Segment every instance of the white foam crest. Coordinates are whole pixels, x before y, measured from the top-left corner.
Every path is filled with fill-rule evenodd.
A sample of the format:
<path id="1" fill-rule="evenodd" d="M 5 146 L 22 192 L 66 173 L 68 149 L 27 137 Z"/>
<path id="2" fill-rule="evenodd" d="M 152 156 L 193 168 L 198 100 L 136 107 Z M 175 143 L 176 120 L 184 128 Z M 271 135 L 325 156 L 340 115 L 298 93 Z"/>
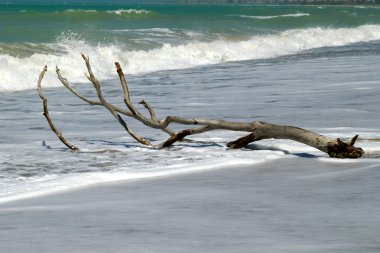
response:
<path id="1" fill-rule="evenodd" d="M 117 10 L 107 11 L 109 13 L 118 14 L 116 15 L 129 14 L 147 14 L 151 13 L 151 11 L 140 9 L 121 9 Z"/>
<path id="2" fill-rule="evenodd" d="M 94 10 L 84 10 L 78 9 L 80 10 L 76 9 L 70 9 L 63 11 L 66 12 L 72 13 L 77 12 L 84 12 L 91 13 L 95 13 L 98 11 Z"/>
<path id="3" fill-rule="evenodd" d="M 261 20 L 272 19 L 287 17 L 292 17 L 296 18 L 297 17 L 301 17 L 310 16 L 310 14 L 308 13 L 297 13 L 293 14 L 286 14 L 280 15 L 268 16 L 264 16 L 246 15 L 237 15 L 237 16 L 242 18 L 257 19 Z"/>
<path id="4" fill-rule="evenodd" d="M 47 54 L 40 53 L 36 53 L 29 57 L 23 58 L 12 56 L 5 54 L 0 55 L 0 67 L 2 74 L 0 77 L 0 92 L 25 90 L 36 88 L 39 73 L 45 65 L 48 65 L 48 71 L 43 83 L 43 87 L 56 87 L 60 86 L 55 74 L 55 66 L 62 67 L 62 72 L 70 81 L 77 82 L 81 82 L 86 81 L 84 74 L 83 61 L 79 58 L 82 51 L 91 56 L 91 60 L 94 64 L 93 67 L 97 74 L 101 78 L 107 78 L 113 71 L 114 64 L 112 59 L 117 59 L 116 54 L 123 54 L 122 50 L 115 45 L 100 46 L 91 46 L 85 42 L 80 40 L 66 40 L 58 43 L 61 52 L 63 48 L 66 53 L 62 55 L 61 53 L 55 54 L 51 53 Z M 109 57 L 105 64 L 100 64 Z"/>
<path id="5" fill-rule="evenodd" d="M 61 53 L 62 47 L 66 53 L 48 54 L 36 53 L 29 57 L 25 58 L 16 57 L 5 54 L 0 55 L 0 68 L 2 72 L 0 79 L 0 91 L 15 91 L 35 88 L 38 75 L 45 63 L 50 67 L 50 71 L 47 75 L 43 86 L 54 87 L 60 86 L 54 74 L 54 69 L 57 64 L 64 75 L 72 82 L 82 82 L 87 80 L 83 74 L 85 69 L 80 55 L 81 51 L 90 56 L 94 71 L 99 79 L 115 78 L 114 62 L 117 61 L 121 63 L 127 73 L 136 74 L 164 70 L 182 69 L 211 64 L 216 64 L 231 61 L 238 61 L 273 58 L 297 53 L 316 48 L 348 45 L 354 43 L 380 40 L 380 25 L 366 25 L 355 28 L 317 28 L 289 30 L 278 34 L 254 36 L 245 41 L 234 41 L 218 40 L 211 42 L 194 42 L 182 45 L 173 46 L 165 43 L 162 47 L 145 51 L 141 50 L 127 51 L 121 46 L 113 44 L 105 45 L 91 45 L 82 40 L 73 38 L 62 39 L 57 43 Z"/>
<path id="6" fill-rule="evenodd" d="M 150 11 L 142 9 L 119 9 L 117 10 L 111 10 L 105 11 L 106 13 L 119 15 L 128 14 L 148 14 L 153 12 L 151 11 Z M 62 12 L 67 13 L 99 13 L 104 12 L 92 9 L 68 9 Z M 59 13 L 61 12 L 57 12 L 55 13 Z"/>
<path id="7" fill-rule="evenodd" d="M 172 34 L 176 33 L 172 30 L 168 28 L 148 28 L 144 29 L 116 29 L 111 31 L 122 32 L 153 32 L 166 33 Z"/>
<path id="8" fill-rule="evenodd" d="M 298 53 L 306 50 L 323 47 L 336 46 L 342 46 L 359 42 L 366 42 L 380 39 L 380 26 L 374 25 L 367 25 L 356 28 L 326 29 L 318 28 L 289 30 L 276 35 L 254 36 L 246 41 L 234 42 L 221 40 L 210 42 L 199 42 L 176 46 L 166 44 L 159 48 L 148 51 L 130 51 L 123 55 L 122 62 L 128 63 L 128 68 L 131 73 L 149 72 L 166 69 L 175 69 L 186 68 L 209 64 L 216 64 L 229 61 L 236 61 L 271 58 Z"/>

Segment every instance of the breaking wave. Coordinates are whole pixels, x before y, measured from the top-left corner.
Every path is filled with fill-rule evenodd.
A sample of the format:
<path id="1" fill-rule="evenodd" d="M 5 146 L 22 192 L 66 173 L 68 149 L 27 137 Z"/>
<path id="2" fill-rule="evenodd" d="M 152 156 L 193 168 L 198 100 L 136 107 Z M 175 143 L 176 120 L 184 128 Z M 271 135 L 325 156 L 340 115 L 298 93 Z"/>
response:
<path id="1" fill-rule="evenodd" d="M 155 12 L 147 10 L 141 9 L 128 9 L 106 10 L 84 9 L 69 9 L 62 11 L 39 13 L 39 16 L 45 16 L 50 19 L 65 18 L 85 18 L 89 19 L 96 18 L 96 19 L 109 18 L 113 16 L 117 16 L 119 18 L 129 18 L 149 16 L 155 14 Z M 23 13 L 33 15 L 33 12 L 23 11 Z"/>
<path id="2" fill-rule="evenodd" d="M 96 10 L 80 10 L 70 9 L 62 12 L 57 12 L 63 15 L 82 15 L 82 14 L 98 16 L 107 15 L 109 15 L 128 16 L 128 14 L 134 15 L 143 14 L 149 14 L 154 12 L 142 9 L 128 9 L 108 10 L 104 11 Z"/>
<path id="3" fill-rule="evenodd" d="M 72 82 L 82 82 L 86 80 L 83 74 L 84 66 L 80 55 L 80 51 L 90 56 L 93 64 L 93 69 L 99 79 L 115 78 L 114 62 L 119 61 L 127 73 L 132 74 L 144 73 L 157 71 L 189 68 L 204 65 L 217 64 L 225 62 L 273 58 L 288 55 L 300 53 L 311 49 L 336 46 L 343 46 L 355 43 L 380 40 L 380 25 L 366 25 L 353 28 L 317 28 L 288 30 L 277 34 L 254 36 L 247 40 L 239 41 L 216 40 L 211 42 L 192 42 L 187 44 L 177 45 L 165 44 L 160 47 L 148 50 L 128 50 L 126 45 L 113 44 L 101 45 L 92 45 L 86 41 L 71 37 L 67 38 L 63 37 L 55 43 L 44 45 L 47 49 L 44 53 L 40 45 L 35 53 L 23 57 L 10 54 L 0 46 L 0 91 L 15 91 L 35 88 L 38 75 L 44 65 L 48 65 L 50 70 L 44 83 L 45 86 L 54 87 L 60 86 L 55 77 L 54 70 L 56 65 L 60 67 L 63 73 Z"/>
<path id="4" fill-rule="evenodd" d="M 268 19 L 284 18 L 293 17 L 291 18 L 301 17 L 310 16 L 310 14 L 308 13 L 296 13 L 294 14 L 288 14 L 278 15 L 270 16 L 266 16 L 242 15 L 237 15 L 237 16 L 242 18 L 259 19 L 263 20 Z"/>
<path id="5" fill-rule="evenodd" d="M 126 9 L 118 9 L 120 10 L 106 11 L 109 13 L 115 13 L 113 14 L 121 15 L 125 13 L 129 14 L 133 13 L 131 14 L 147 14 L 152 12 L 150 11 L 144 10 L 130 9 L 124 10 Z"/>

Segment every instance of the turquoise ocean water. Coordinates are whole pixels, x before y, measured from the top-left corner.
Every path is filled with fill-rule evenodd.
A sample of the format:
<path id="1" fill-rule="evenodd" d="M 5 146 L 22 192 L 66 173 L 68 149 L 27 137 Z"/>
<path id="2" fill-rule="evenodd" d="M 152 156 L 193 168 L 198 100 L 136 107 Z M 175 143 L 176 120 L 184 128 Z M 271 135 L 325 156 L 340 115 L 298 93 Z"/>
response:
<path id="1" fill-rule="evenodd" d="M 73 68 L 67 70 L 73 81 L 83 81 L 82 73 L 75 73 L 81 63 L 78 55 L 82 51 L 92 56 L 98 62 L 100 78 L 109 78 L 113 72 L 112 66 L 113 61 L 120 61 L 133 74 L 172 69 L 178 69 L 234 61 L 274 58 L 279 56 L 297 54 L 311 49 L 335 46 L 342 46 L 364 42 L 380 40 L 380 9 L 375 6 L 268 6 L 164 5 L 76 4 L 0 4 L 0 67 L 2 71 L 0 78 L 0 91 L 9 91 L 31 89 L 35 80 L 35 74 L 44 64 L 67 65 Z M 51 86 L 57 86 L 54 80 L 49 78 Z"/>

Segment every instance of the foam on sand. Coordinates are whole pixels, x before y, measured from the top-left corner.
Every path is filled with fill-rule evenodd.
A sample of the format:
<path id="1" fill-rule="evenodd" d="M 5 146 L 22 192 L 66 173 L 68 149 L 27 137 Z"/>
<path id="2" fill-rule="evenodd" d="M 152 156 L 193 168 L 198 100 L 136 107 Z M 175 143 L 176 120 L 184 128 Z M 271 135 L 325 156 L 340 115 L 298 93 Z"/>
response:
<path id="1" fill-rule="evenodd" d="M 135 155 L 146 156 L 147 161 L 152 154 L 158 157 L 158 161 L 153 164 L 149 162 L 141 162 L 130 161 L 130 166 L 118 168 L 107 172 L 103 171 L 82 173 L 79 177 L 76 173 L 70 174 L 52 174 L 41 176 L 25 177 L 20 177 L 16 179 L 8 179 L 0 183 L 0 203 L 39 196 L 86 187 L 97 184 L 121 181 L 137 180 L 173 176 L 201 171 L 207 171 L 211 170 L 237 166 L 252 165 L 278 159 L 284 156 L 283 152 L 263 151 L 257 151 L 255 155 L 249 154 L 243 151 L 220 155 L 220 152 L 226 153 L 224 149 L 216 152 L 211 149 L 206 152 L 209 152 L 208 159 L 201 159 L 204 154 L 205 150 L 199 151 L 195 148 L 187 148 L 182 150 L 185 154 L 183 158 L 180 158 L 176 155 L 168 156 L 160 151 L 150 151 L 146 149 L 137 148 L 136 150 L 128 149 L 128 153 L 139 152 Z M 190 161 L 185 160 L 186 154 L 200 158 L 200 160 Z"/>

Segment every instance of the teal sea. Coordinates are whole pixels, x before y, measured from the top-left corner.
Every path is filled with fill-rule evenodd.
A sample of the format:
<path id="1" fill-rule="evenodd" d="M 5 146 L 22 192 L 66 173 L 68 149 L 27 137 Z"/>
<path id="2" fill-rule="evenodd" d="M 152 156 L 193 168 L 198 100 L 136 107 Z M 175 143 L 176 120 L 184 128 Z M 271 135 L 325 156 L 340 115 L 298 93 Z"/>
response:
<path id="1" fill-rule="evenodd" d="M 180 69 L 198 66 L 245 60 L 266 59 L 287 55 L 295 55 L 313 49 L 335 46 L 343 46 L 380 40 L 380 9 L 376 6 L 262 6 L 202 5 L 131 5 L 109 4 L 0 4 L 0 67 L 2 71 L 0 78 L 0 91 L 10 91 L 32 89 L 36 78 L 32 78 L 44 64 L 69 66 L 68 72 L 73 80 L 79 82 L 84 80 L 81 73 L 75 73 L 81 63 L 78 56 L 81 51 L 92 56 L 97 61 L 100 78 L 109 78 L 113 75 L 112 66 L 113 61 L 120 61 L 131 74 L 152 72 L 161 70 Z M 58 85 L 52 78 L 48 84 L 54 87 Z"/>

